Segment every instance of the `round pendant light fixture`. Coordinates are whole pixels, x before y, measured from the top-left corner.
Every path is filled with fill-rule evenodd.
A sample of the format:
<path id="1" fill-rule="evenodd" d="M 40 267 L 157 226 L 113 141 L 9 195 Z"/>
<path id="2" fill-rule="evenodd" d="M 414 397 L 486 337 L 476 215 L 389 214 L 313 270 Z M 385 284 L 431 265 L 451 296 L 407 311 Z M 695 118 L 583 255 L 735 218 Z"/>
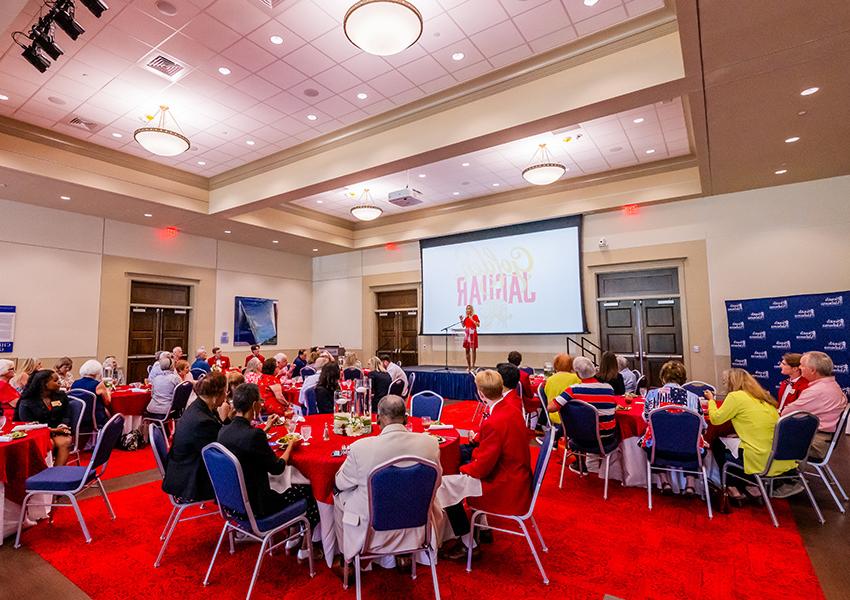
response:
<path id="1" fill-rule="evenodd" d="M 343 24 L 344 31 L 349 40 L 357 47 L 370 54 L 384 56 L 398 54 L 418 41 L 423 31 L 423 19 L 421 14 L 413 4 L 406 0 L 359 0 L 346 11 Z"/>
<path id="2" fill-rule="evenodd" d="M 374 204 L 370 193 L 368 189 L 364 189 L 363 193 L 358 201 L 358 204 L 350 209 L 350 213 L 357 219 L 363 221 L 371 221 L 376 219 L 382 215 L 383 211 L 381 208 Z"/>
<path id="3" fill-rule="evenodd" d="M 169 108 L 165 105 L 161 105 L 159 110 L 154 116 L 147 116 L 148 126 L 137 129 L 134 133 L 134 139 L 145 149 L 155 155 L 168 157 L 178 155 L 188 150 L 191 144 L 188 138 L 183 133 L 175 118 L 168 112 Z M 169 127 L 168 119 L 173 123 L 173 127 Z M 156 121 L 156 125 L 152 124 Z"/>
<path id="4" fill-rule="evenodd" d="M 522 176 L 525 180 L 534 185 L 548 185 L 558 180 L 567 171 L 566 167 L 562 164 L 555 162 L 545 144 L 540 144 L 537 150 L 530 161 L 530 165 L 522 171 Z"/>

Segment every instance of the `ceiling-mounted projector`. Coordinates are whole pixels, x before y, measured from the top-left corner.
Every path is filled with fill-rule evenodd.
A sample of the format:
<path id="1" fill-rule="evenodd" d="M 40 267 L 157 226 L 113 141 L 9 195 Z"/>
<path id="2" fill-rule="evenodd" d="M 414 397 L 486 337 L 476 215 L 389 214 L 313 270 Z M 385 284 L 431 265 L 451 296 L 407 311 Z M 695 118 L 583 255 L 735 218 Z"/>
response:
<path id="1" fill-rule="evenodd" d="M 403 208 L 417 205 L 423 203 L 422 194 L 423 193 L 418 190 L 408 187 L 388 193 L 388 202 L 399 207 Z"/>

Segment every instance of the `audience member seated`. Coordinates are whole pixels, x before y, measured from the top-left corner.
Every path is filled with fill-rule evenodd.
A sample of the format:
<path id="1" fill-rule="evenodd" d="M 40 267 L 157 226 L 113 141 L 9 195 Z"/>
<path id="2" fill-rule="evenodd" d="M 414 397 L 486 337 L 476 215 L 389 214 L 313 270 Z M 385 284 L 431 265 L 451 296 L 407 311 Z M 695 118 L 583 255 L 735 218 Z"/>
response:
<path id="1" fill-rule="evenodd" d="M 398 456 L 415 456 L 440 465 L 440 450 L 436 438 L 427 434 L 408 432 L 405 427 L 407 419 L 405 401 L 400 396 L 388 395 L 379 402 L 376 421 L 381 429 L 380 435 L 357 439 L 351 443 L 349 455 L 335 476 L 335 493 L 334 510 L 336 514 L 335 521 L 338 545 L 345 559 L 349 560 L 363 548 L 369 521 L 368 480 L 373 468 Z M 407 535 L 413 535 L 418 539 L 418 530 L 406 530 L 400 534 L 396 532 L 375 532 L 370 545 L 375 551 L 388 550 L 407 542 Z M 439 518 L 439 510 L 432 505 L 435 517 Z"/>
<path id="2" fill-rule="evenodd" d="M 323 368 L 328 364 L 332 363 L 333 361 L 324 356 L 320 356 L 312 366 L 316 370 L 315 374 L 307 376 L 303 380 L 302 386 L 299 395 L 299 404 L 303 407 L 307 407 L 306 392 L 310 389 L 315 388 L 320 378 Z"/>
<path id="3" fill-rule="evenodd" d="M 250 354 L 245 357 L 244 366 L 247 366 L 249 362 L 252 358 L 256 358 L 259 362 L 261 364 L 266 360 L 260 352 L 260 347 L 257 343 L 250 346 Z"/>
<path id="4" fill-rule="evenodd" d="M 702 416 L 703 414 L 700 397 L 680 387 L 688 381 L 685 365 L 678 361 L 669 361 L 663 364 L 659 376 L 662 384 L 660 388 L 652 389 L 646 394 L 643 415 L 643 420 L 649 423 L 649 413 L 658 408 L 669 405 L 675 405 L 687 407 Z M 669 472 L 663 471 L 658 473 L 661 484 L 662 493 L 667 494 L 672 493 L 672 488 Z M 639 443 L 646 451 L 648 455 L 651 453 L 653 441 L 651 428 L 648 427 L 646 432 Z M 687 474 L 684 495 L 691 496 L 695 495 L 696 486 L 695 477 Z M 702 429 L 704 430 L 706 426 L 703 419 Z"/>
<path id="5" fill-rule="evenodd" d="M 10 382 L 15 376 L 15 365 L 13 361 L 6 359 L 0 359 L 0 407 L 2 407 L 2 415 L 6 417 L 10 422 L 13 419 L 17 403 L 20 396 L 19 392 L 12 386 Z"/>
<path id="6" fill-rule="evenodd" d="M 383 366 L 389 374 L 393 382 L 400 379 L 404 381 L 404 389 L 406 390 L 408 386 L 408 379 L 407 375 L 401 366 L 391 361 L 389 355 L 382 355 L 381 358 Z"/>
<path id="7" fill-rule="evenodd" d="M 243 373 L 246 383 L 258 384 L 261 376 L 261 371 L 263 363 L 256 356 L 252 356 L 247 362 Z M 277 362 L 275 359 L 275 376 L 277 376 Z"/>
<path id="8" fill-rule="evenodd" d="M 277 353 L 274 357 L 276 364 L 275 376 L 280 380 L 288 378 L 291 376 L 292 367 L 289 363 L 288 356 L 284 353 Z"/>
<path id="9" fill-rule="evenodd" d="M 231 365 L 229 357 L 224 356 L 220 347 L 214 347 L 212 350 L 213 356 L 210 357 L 207 362 L 212 369 L 214 367 L 223 371 L 227 371 Z"/>
<path id="10" fill-rule="evenodd" d="M 212 486 L 201 456 L 201 450 L 208 444 L 216 441 L 223 421 L 230 417 L 230 407 L 225 402 L 227 390 L 227 379 L 223 373 L 214 373 L 193 384 L 198 400 L 188 406 L 181 418 L 177 420 L 171 448 L 169 452 L 162 487 L 164 491 L 186 501 L 200 501 L 214 498 Z"/>
<path id="11" fill-rule="evenodd" d="M 33 358 L 28 358 L 19 364 L 16 370 L 16 374 L 9 383 L 20 393 L 22 394 L 28 383 L 30 376 L 37 371 L 42 369 L 42 364 L 40 360 Z"/>
<path id="12" fill-rule="evenodd" d="M 847 404 L 847 398 L 835 379 L 833 361 L 828 355 L 822 352 L 813 351 L 804 353 L 800 360 L 801 375 L 808 383 L 794 403 L 783 408 L 782 415 L 797 411 L 807 411 L 817 416 L 820 420 L 819 427 L 811 446 L 809 453 L 810 457 L 819 460 L 824 458 L 836 430 L 838 420 Z"/>
<path id="13" fill-rule="evenodd" d="M 473 449 L 471 461 L 460 467 L 460 472 L 482 481 L 482 496 L 466 499 L 470 508 L 508 515 L 522 515 L 528 510 L 531 499 L 531 458 L 525 424 L 516 406 L 503 401 L 506 393 L 502 378 L 497 371 L 487 370 L 478 373 L 475 378 L 478 392 L 488 405 L 490 416 L 482 423 L 477 448 Z M 465 559 L 468 545 L 473 542 L 469 539 L 470 523 L 462 503 L 445 509 L 454 533 L 464 541 L 452 549 L 446 548 L 446 556 L 451 559 Z"/>
<path id="14" fill-rule="evenodd" d="M 625 356 L 617 355 L 617 363 L 619 370 L 619 372 L 623 380 L 626 394 L 635 394 L 637 391 L 638 378 L 629 366 L 629 361 Z"/>
<path id="15" fill-rule="evenodd" d="M 95 360 L 87 360 L 80 368 L 80 378 L 73 382 L 70 389 L 83 389 L 96 395 L 95 417 L 97 426 L 99 428 L 103 427 L 109 419 L 109 413 L 108 409 L 111 405 L 111 393 L 104 383 L 101 381 L 103 369 L 102 364 Z"/>
<path id="16" fill-rule="evenodd" d="M 275 359 L 271 358 L 264 361 L 258 385 L 259 392 L 264 404 L 266 414 L 274 414 L 284 416 L 290 416 L 293 411 L 292 407 L 284 395 L 279 380 L 275 377 L 276 365 Z"/>
<path id="17" fill-rule="evenodd" d="M 340 391 L 340 368 L 338 364 L 334 363 L 329 363 L 323 367 L 320 373 L 319 379 L 315 387 L 315 394 L 318 411 L 321 414 L 330 414 L 335 412 L 334 398 L 335 392 Z"/>
<path id="18" fill-rule="evenodd" d="M 299 377 L 302 368 L 307 365 L 306 356 L 306 349 L 299 349 L 295 358 L 293 362 L 291 373 L 291 378 Z"/>
<path id="19" fill-rule="evenodd" d="M 182 360 L 186 360 L 187 358 L 181 346 L 175 346 L 172 351 L 172 358 L 176 364 L 178 362 Z"/>
<path id="20" fill-rule="evenodd" d="M 234 415 L 230 423 L 222 427 L 218 434 L 218 442 L 234 454 L 240 463 L 251 506 L 258 519 L 272 515 L 303 499 L 307 501 L 307 516 L 313 528 L 319 523 L 318 509 L 310 485 L 294 484 L 281 493 L 273 491 L 270 487 L 269 475 L 281 475 L 288 464 L 291 454 L 301 441 L 297 439 L 288 444 L 281 458 L 277 457 L 269 445 L 266 432 L 269 428 L 277 423 L 276 415 L 271 418 L 264 429 L 254 427 L 251 422 L 262 413 L 263 407 L 258 388 L 255 384 L 244 383 L 232 390 L 232 403 Z M 304 539 L 305 548 L 309 541 Z"/>
<path id="21" fill-rule="evenodd" d="M 231 371 L 226 374 L 228 388 L 227 395 L 227 402 L 232 405 L 232 399 L 233 393 L 237 387 L 247 382 L 245 381 L 243 374 L 238 371 Z"/>
<path id="22" fill-rule="evenodd" d="M 189 362 L 186 360 L 180 360 L 175 362 L 175 371 L 180 379 L 181 382 L 185 382 L 187 381 L 194 382 L 194 378 L 192 375 Z"/>
<path id="23" fill-rule="evenodd" d="M 180 378 L 174 370 L 173 359 L 167 355 L 162 357 L 157 364 L 159 368 L 159 373 L 156 377 L 151 379 L 151 399 L 146 408 L 146 416 L 156 419 L 165 419 L 168 415 L 171 405 L 175 387 L 181 383 Z"/>
<path id="24" fill-rule="evenodd" d="M 16 407 L 14 420 L 18 421 L 35 422 L 47 424 L 50 430 L 52 445 L 55 453 L 54 466 L 63 466 L 67 462 L 72 441 L 70 425 L 71 415 L 69 408 L 67 395 L 60 389 L 58 374 L 51 370 L 37 370 L 29 379 L 28 386 L 20 397 Z"/>
<path id="25" fill-rule="evenodd" d="M 544 393 L 551 407 L 553 399 L 557 397 L 566 389 L 572 385 L 580 383 L 581 379 L 576 374 L 573 370 L 574 359 L 570 354 L 562 353 L 554 357 L 553 365 L 554 373 L 546 379 L 544 386 Z M 558 407 L 553 408 L 549 408 L 548 418 L 552 425 L 560 425 L 561 421 L 558 411 Z"/>
<path id="26" fill-rule="evenodd" d="M 104 358 L 103 365 L 104 370 L 103 375 L 104 380 L 110 379 L 115 385 L 122 385 L 126 384 L 126 378 L 123 369 L 118 364 L 116 357 L 113 355 L 108 355 Z"/>
<path id="27" fill-rule="evenodd" d="M 320 356 L 319 352 L 313 348 L 308 354 L 307 363 L 305 366 L 310 366 L 314 368 L 316 363 Z"/>
<path id="28" fill-rule="evenodd" d="M 73 384 L 75 379 L 72 372 L 73 366 L 73 362 L 70 357 L 65 356 L 59 359 L 54 366 L 54 369 L 59 376 L 60 387 L 62 390 L 67 392 Z"/>
<path id="29" fill-rule="evenodd" d="M 798 353 L 785 353 L 780 363 L 780 370 L 782 375 L 786 377 L 781 383 L 778 391 L 777 398 L 779 404 L 778 408 L 781 414 L 784 407 L 794 402 L 798 399 L 800 394 L 808 385 L 808 380 L 803 376 L 800 368 L 802 355 Z"/>
<path id="30" fill-rule="evenodd" d="M 520 381 L 520 371 L 517 366 L 509 362 L 502 362 L 495 367 L 502 380 L 503 384 L 502 401 L 516 409 L 522 415 L 524 410 L 522 397 L 517 391 Z"/>
<path id="31" fill-rule="evenodd" d="M 202 370 L 207 373 L 211 372 L 211 367 L 207 360 L 207 354 L 203 346 L 197 350 L 195 361 L 191 364 L 191 369 L 198 369 Z"/>
<path id="32" fill-rule="evenodd" d="M 717 426 L 730 420 L 741 443 L 736 457 L 718 437 L 711 445 L 712 453 L 720 469 L 728 462 L 735 464 L 747 474 L 759 473 L 763 471 L 772 448 L 775 426 L 778 419 L 777 403 L 748 372 L 742 369 L 733 368 L 723 374 L 723 382 L 728 392 L 723 401 L 722 406 L 718 407 L 713 393 L 709 390 L 704 393 L 708 401 L 708 413 L 710 422 Z M 740 503 L 744 498 L 740 488 L 745 487 L 745 492 L 754 497 L 760 496 L 755 486 L 746 486 L 737 480 L 729 478 L 726 493 L 732 499 Z M 778 475 L 796 467 L 795 461 L 775 461 L 769 475 Z"/>
<path id="33" fill-rule="evenodd" d="M 602 355 L 597 376 L 597 380 L 602 383 L 606 383 L 610 385 L 614 391 L 614 395 L 621 395 L 625 394 L 625 386 L 623 376 L 621 375 L 617 357 L 614 353 L 606 351 Z"/>
<path id="34" fill-rule="evenodd" d="M 530 379 L 530 375 L 525 371 L 520 368 L 522 360 L 522 354 L 517 351 L 511 351 L 507 357 L 508 363 L 512 364 L 518 368 L 521 387 L 522 389 L 522 399 L 526 413 L 536 413 L 540 408 L 540 404 L 537 398 L 536 391 L 532 385 Z"/>
<path id="35" fill-rule="evenodd" d="M 148 381 L 152 383 L 154 379 L 163 374 L 167 374 L 168 371 L 173 370 L 164 371 L 161 366 L 162 359 L 167 358 L 172 359 L 172 366 L 174 363 L 172 353 L 167 351 L 157 351 L 155 354 L 155 360 L 148 372 Z"/>
<path id="36" fill-rule="evenodd" d="M 388 394 L 390 384 L 392 380 L 391 377 L 384 367 L 382 360 L 375 355 L 367 361 L 367 367 L 369 370 L 369 379 L 371 383 L 372 405 L 372 412 L 377 412 L 377 408 L 379 401 Z"/>
<path id="37" fill-rule="evenodd" d="M 362 371 L 362 365 L 355 352 L 349 351 L 344 354 L 342 362 L 341 370 L 344 374 L 345 369 L 358 369 Z"/>

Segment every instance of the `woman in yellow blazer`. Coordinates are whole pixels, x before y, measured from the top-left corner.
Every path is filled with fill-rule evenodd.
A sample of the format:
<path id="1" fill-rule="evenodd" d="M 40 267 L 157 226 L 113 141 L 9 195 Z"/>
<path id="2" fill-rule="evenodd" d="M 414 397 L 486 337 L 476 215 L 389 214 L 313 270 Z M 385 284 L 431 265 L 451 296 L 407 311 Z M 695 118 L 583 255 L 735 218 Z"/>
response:
<path id="1" fill-rule="evenodd" d="M 775 425 L 779 417 L 776 400 L 745 370 L 734 368 L 723 374 L 727 384 L 728 394 L 719 408 L 711 391 L 704 392 L 708 401 L 708 414 L 710 422 L 716 426 L 731 420 L 736 433 L 741 440 L 738 456 L 734 457 L 718 438 L 712 444 L 712 452 L 721 470 L 726 462 L 733 462 L 742 467 L 746 474 L 761 473 L 765 468 L 773 443 Z M 778 475 L 796 467 L 796 461 L 773 461 L 769 475 Z M 740 501 L 743 497 L 737 486 L 730 486 L 726 491 L 732 499 Z"/>

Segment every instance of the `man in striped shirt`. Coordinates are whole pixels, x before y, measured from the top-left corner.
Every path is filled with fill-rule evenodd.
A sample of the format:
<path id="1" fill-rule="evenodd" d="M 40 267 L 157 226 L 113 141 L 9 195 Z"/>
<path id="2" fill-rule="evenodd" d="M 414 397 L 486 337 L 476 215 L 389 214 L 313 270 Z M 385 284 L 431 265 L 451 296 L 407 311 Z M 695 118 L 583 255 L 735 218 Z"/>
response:
<path id="1" fill-rule="evenodd" d="M 562 394 L 550 400 L 547 408 L 549 412 L 559 411 L 572 400 L 581 400 L 594 406 L 599 414 L 600 437 L 603 445 L 606 449 L 617 444 L 617 433 L 615 416 L 617 403 L 612 386 L 606 383 L 599 382 L 596 378 L 597 369 L 590 359 L 583 357 L 576 357 L 573 362 L 573 369 L 582 382 L 568 387 Z M 571 470 L 578 473 L 587 472 L 586 463 L 581 458 L 569 466 Z"/>

